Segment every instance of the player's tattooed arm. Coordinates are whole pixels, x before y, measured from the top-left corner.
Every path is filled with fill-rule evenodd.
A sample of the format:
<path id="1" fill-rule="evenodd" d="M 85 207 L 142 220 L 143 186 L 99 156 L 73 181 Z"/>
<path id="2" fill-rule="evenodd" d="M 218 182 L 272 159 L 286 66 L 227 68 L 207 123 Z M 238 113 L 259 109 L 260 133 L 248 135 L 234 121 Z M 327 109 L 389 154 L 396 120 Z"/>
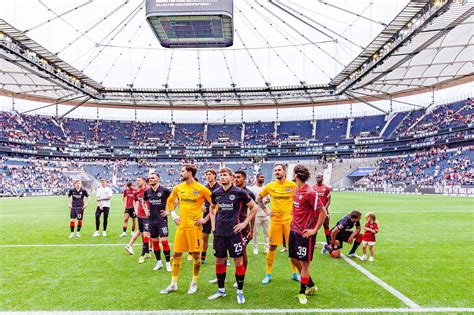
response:
<path id="1" fill-rule="evenodd" d="M 350 243 L 352 243 L 354 238 L 357 237 L 358 233 L 359 235 L 361 230 L 360 224 L 356 229 L 350 236 L 348 239 L 348 243 L 352 244 Z"/>
<path id="2" fill-rule="evenodd" d="M 337 235 L 340 231 L 338 227 L 336 227 L 332 230 L 331 235 L 331 242 L 334 243 L 336 239 Z"/>
<path id="3" fill-rule="evenodd" d="M 216 220 L 215 216 L 216 214 L 215 210 L 216 208 L 216 204 L 211 204 L 209 210 L 209 214 L 211 222 L 211 229 L 214 233 L 215 229 L 215 224 Z"/>
<path id="4" fill-rule="evenodd" d="M 209 213 L 208 215 L 206 215 L 203 219 L 202 217 L 198 219 L 195 220 L 194 223 L 196 226 L 200 226 L 208 222 L 210 215 Z"/>
<path id="5" fill-rule="evenodd" d="M 307 238 L 311 236 L 316 234 L 319 230 L 323 224 L 326 218 L 327 214 L 325 207 L 321 207 L 319 210 L 319 213 L 317 222 L 314 228 L 315 229 L 308 229 L 304 230 L 303 237 Z"/>
<path id="6" fill-rule="evenodd" d="M 240 223 L 235 226 L 234 227 L 234 232 L 237 233 L 243 230 L 250 222 L 257 212 L 258 211 L 258 207 L 256 203 L 252 200 L 247 204 L 247 206 L 250 210 L 251 209 L 249 214 L 245 220 L 241 223 Z"/>
<path id="7" fill-rule="evenodd" d="M 140 200 L 139 203 L 140 201 L 142 205 L 142 209 L 143 208 L 146 215 L 148 218 L 150 215 L 150 210 L 148 208 L 147 202 L 144 200 Z"/>
<path id="8" fill-rule="evenodd" d="M 271 213 L 266 206 L 266 202 L 265 204 L 264 199 L 266 199 L 266 195 L 265 197 L 263 197 L 259 194 L 257 198 L 257 203 L 260 208 L 265 212 L 267 216 L 271 216 Z"/>

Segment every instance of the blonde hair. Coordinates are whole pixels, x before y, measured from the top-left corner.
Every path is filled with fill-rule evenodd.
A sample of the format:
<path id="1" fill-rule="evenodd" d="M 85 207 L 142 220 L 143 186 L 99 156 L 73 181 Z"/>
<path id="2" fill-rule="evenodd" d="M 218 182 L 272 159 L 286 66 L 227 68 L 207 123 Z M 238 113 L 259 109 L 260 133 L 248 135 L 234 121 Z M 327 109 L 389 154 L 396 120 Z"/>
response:
<path id="1" fill-rule="evenodd" d="M 366 219 L 368 217 L 370 217 L 374 223 L 378 223 L 377 222 L 376 216 L 374 212 L 369 212 L 365 215 Z"/>

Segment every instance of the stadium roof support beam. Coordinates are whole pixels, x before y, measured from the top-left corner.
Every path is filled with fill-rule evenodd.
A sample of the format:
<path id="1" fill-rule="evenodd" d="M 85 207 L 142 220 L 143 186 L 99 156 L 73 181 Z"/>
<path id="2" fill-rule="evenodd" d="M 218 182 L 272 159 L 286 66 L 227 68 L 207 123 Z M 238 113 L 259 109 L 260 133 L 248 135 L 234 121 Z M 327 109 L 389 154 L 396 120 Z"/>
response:
<path id="1" fill-rule="evenodd" d="M 366 48 L 362 46 L 351 40 L 345 36 L 332 30 L 324 25 L 318 22 L 304 14 L 295 10 L 287 5 L 284 4 L 277 0 L 279 5 L 270 0 L 269 1 L 270 3 L 278 7 L 285 12 L 292 15 L 292 16 L 296 17 L 295 15 L 288 11 L 289 9 L 290 10 L 310 21 L 315 24 L 334 34 L 338 37 L 341 38 L 351 44 L 363 50 Z M 318 29 L 317 28 L 299 18 L 297 19 L 301 21 L 312 28 Z M 337 42 L 337 39 L 336 39 L 331 36 L 330 38 L 335 42 Z M 287 8 L 288 10 L 285 10 L 283 7 Z"/>
<path id="2" fill-rule="evenodd" d="M 65 97 L 57 100 L 56 102 L 46 105 L 36 108 L 22 112 L 21 114 L 24 114 L 32 112 L 38 110 L 53 106 L 58 105 L 62 103 L 68 102 L 74 100 L 84 97 L 85 96 L 81 95 L 76 97 L 70 98 Z"/>
<path id="3" fill-rule="evenodd" d="M 380 21 L 372 20 L 374 19 L 369 18 L 357 13 L 355 13 L 346 9 L 339 7 L 333 4 L 331 4 L 325 1 L 319 0 L 317 1 L 323 4 L 336 9 L 352 15 L 354 15 L 358 17 L 374 23 L 379 24 L 385 27 L 389 26 L 387 24 Z"/>
<path id="4" fill-rule="evenodd" d="M 368 102 L 364 100 L 363 99 L 351 94 L 347 91 L 343 93 L 345 94 L 350 98 L 354 99 L 367 105 L 373 108 L 382 112 L 387 115 L 389 114 L 389 112 L 384 110 L 379 107 Z"/>
<path id="5" fill-rule="evenodd" d="M 278 4 L 271 0 L 268 0 L 268 2 L 280 10 L 284 12 L 301 22 L 313 29 L 329 38 L 334 41 L 335 41 L 335 38 L 326 33 L 318 28 L 299 17 L 283 7 L 279 4 Z"/>
<path id="6" fill-rule="evenodd" d="M 411 40 L 419 31 L 450 6 L 453 0 L 447 0 L 439 6 L 432 5 L 430 0 L 426 0 L 414 1 L 412 0 L 374 40 L 368 45 L 366 49 L 347 66 L 336 77 L 330 84 L 337 86 L 336 92 L 342 93 L 350 88 L 379 65 L 385 61 L 395 51 Z M 423 45 L 426 47 L 439 37 L 434 36 Z M 411 22 L 417 17 L 420 22 L 421 15 L 423 20 L 419 25 Z M 410 31 L 405 28 L 412 23 Z M 397 63 L 398 66 L 403 63 Z M 408 58 L 412 57 L 411 53 Z M 382 77 L 385 73 L 380 74 Z M 401 32 L 406 29 L 406 32 Z"/>
<path id="7" fill-rule="evenodd" d="M 385 92 L 379 91 L 378 92 L 388 95 L 390 97 L 383 97 L 375 95 L 372 95 L 356 91 L 352 90 L 349 92 L 359 94 L 365 96 L 371 97 L 383 100 L 386 100 L 394 102 L 420 108 L 425 108 L 421 105 L 419 105 L 402 101 L 394 100 L 390 94 Z"/>
<path id="8" fill-rule="evenodd" d="M 75 110 L 87 102 L 90 98 L 91 97 L 86 97 L 86 98 L 65 113 L 60 116 L 59 118 L 63 118 L 73 111 Z M 98 111 L 98 106 L 97 109 Z"/>

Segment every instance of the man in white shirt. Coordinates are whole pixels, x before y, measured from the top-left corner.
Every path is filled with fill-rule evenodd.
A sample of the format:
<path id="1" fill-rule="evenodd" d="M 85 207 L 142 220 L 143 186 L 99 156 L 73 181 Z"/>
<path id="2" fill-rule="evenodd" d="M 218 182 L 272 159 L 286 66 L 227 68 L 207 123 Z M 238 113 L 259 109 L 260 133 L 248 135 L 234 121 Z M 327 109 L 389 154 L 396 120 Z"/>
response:
<path id="1" fill-rule="evenodd" d="M 259 241 L 258 236 L 258 232 L 260 225 L 263 229 L 264 243 L 264 251 L 265 255 L 268 251 L 269 245 L 269 230 L 270 218 L 264 211 L 260 206 L 255 217 L 255 225 L 253 231 L 253 243 L 254 241 L 253 252 L 254 254 L 258 254 L 258 243 Z M 262 189 L 263 189 L 263 185 L 265 181 L 265 177 L 263 173 L 258 173 L 256 177 L 256 181 L 254 186 L 248 187 L 257 197 Z M 263 202 L 267 203 L 269 202 L 269 198 L 265 198 Z"/>
<path id="2" fill-rule="evenodd" d="M 110 209 L 110 201 L 112 197 L 113 193 L 111 188 L 107 186 L 107 181 L 104 177 L 101 180 L 101 186 L 97 190 L 97 195 L 96 193 L 98 203 L 97 208 L 95 213 L 96 223 L 96 230 L 93 236 L 95 237 L 100 236 L 99 230 L 100 224 L 100 217 L 102 213 L 104 214 L 103 229 L 102 236 L 106 236 L 106 231 L 108 220 L 109 213 Z"/>

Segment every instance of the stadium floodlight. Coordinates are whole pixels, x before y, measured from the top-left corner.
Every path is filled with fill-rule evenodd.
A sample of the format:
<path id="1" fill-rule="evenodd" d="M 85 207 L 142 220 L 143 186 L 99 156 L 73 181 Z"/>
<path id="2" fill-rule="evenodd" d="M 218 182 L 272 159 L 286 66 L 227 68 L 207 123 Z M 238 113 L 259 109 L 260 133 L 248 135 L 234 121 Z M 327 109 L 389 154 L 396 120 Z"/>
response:
<path id="1" fill-rule="evenodd" d="M 233 0 L 146 0 L 146 18 L 148 23 L 159 40 L 162 46 L 168 48 L 198 48 L 221 47 L 228 47 L 233 45 Z"/>

